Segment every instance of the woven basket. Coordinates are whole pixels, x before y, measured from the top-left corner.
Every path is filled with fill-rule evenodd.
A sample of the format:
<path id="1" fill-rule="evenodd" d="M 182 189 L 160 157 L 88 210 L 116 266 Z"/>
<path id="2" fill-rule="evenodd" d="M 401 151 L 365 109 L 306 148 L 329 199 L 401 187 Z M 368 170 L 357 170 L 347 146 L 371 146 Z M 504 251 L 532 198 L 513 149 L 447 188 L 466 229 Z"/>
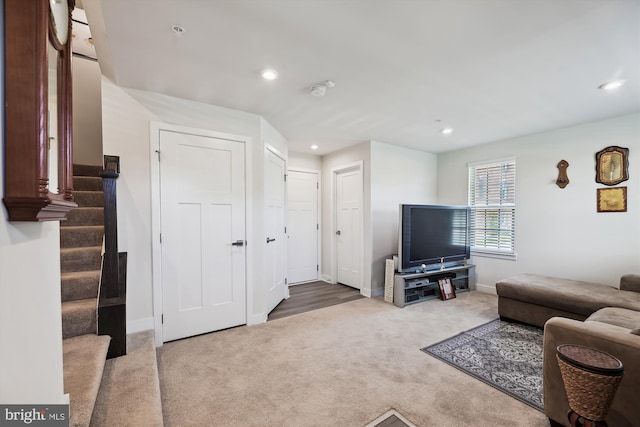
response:
<path id="1" fill-rule="evenodd" d="M 597 421 L 603 421 L 606 417 L 622 377 L 622 375 L 605 375 L 589 372 L 574 366 L 566 362 L 557 356 L 558 361 L 569 403 L 570 408 L 582 416 L 590 420 Z"/>

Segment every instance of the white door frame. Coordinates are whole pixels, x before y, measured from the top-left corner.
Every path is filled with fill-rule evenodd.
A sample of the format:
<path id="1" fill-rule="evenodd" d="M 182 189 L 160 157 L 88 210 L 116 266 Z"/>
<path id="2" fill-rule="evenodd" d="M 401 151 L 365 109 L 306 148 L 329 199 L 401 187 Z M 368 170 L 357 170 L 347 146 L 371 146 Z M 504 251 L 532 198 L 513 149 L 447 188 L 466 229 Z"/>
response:
<path id="1" fill-rule="evenodd" d="M 287 171 L 291 171 L 307 173 L 313 173 L 317 175 L 318 190 L 317 193 L 317 221 L 318 225 L 317 236 L 317 255 L 318 271 L 317 280 L 322 280 L 322 241 L 322 233 L 323 229 L 322 218 L 321 193 L 322 191 L 321 174 L 321 170 L 293 166 L 288 168 Z M 306 282 L 302 282 L 301 284 Z"/>
<path id="2" fill-rule="evenodd" d="M 155 342 L 156 348 L 163 345 L 163 333 L 162 316 L 163 310 L 162 277 L 162 262 L 160 238 L 161 224 L 160 175 L 159 163 L 162 156 L 160 149 L 160 131 L 178 132 L 245 143 L 245 225 L 246 239 L 249 243 L 246 248 L 246 311 L 247 323 L 253 312 L 254 303 L 253 298 L 253 277 L 251 239 L 253 235 L 252 224 L 252 209 L 250 204 L 252 175 L 251 146 L 251 137 L 230 134 L 204 129 L 193 128 L 160 122 L 150 121 L 150 145 L 151 217 L 152 268 L 153 315 Z"/>
<path id="3" fill-rule="evenodd" d="M 365 289 L 364 282 L 364 213 L 364 163 L 362 160 L 355 162 L 339 166 L 331 169 L 331 178 L 332 182 L 331 189 L 331 195 L 330 199 L 332 204 L 331 227 L 331 246 L 332 268 L 332 276 L 331 283 L 337 284 L 337 273 L 338 269 L 337 254 L 337 238 L 335 233 L 335 229 L 337 224 L 337 193 L 336 189 L 337 183 L 337 176 L 341 173 L 353 171 L 357 171 L 359 176 L 359 181 L 361 184 L 360 213 L 361 211 L 360 224 L 360 231 L 361 241 L 359 242 L 360 262 L 360 293 L 365 296 L 370 296 L 370 286 Z M 367 295 L 367 288 L 369 292 Z"/>

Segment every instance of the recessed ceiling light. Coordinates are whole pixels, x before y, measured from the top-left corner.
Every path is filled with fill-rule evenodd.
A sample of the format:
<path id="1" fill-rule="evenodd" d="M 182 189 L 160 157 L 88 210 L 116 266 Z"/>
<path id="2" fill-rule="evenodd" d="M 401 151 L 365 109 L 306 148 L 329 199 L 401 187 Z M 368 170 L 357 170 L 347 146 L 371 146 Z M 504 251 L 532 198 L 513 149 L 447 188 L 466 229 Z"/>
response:
<path id="1" fill-rule="evenodd" d="M 266 80 L 274 80 L 278 78 L 278 73 L 276 70 L 272 69 L 263 69 L 261 73 L 262 77 Z"/>
<path id="2" fill-rule="evenodd" d="M 180 25 L 174 24 L 176 25 L 172 25 L 172 31 L 177 35 L 181 35 L 185 33 L 185 28 Z"/>
<path id="3" fill-rule="evenodd" d="M 448 127 L 446 128 L 442 128 L 440 132 L 443 134 L 448 135 L 446 134 L 451 134 L 453 131 L 453 129 Z"/>
<path id="4" fill-rule="evenodd" d="M 625 82 L 625 80 L 614 80 L 603 84 L 598 87 L 599 89 L 608 90 L 613 90 L 618 88 L 622 86 Z"/>
<path id="5" fill-rule="evenodd" d="M 314 144 L 309 147 L 313 150 L 317 150 L 319 147 L 318 145 Z"/>

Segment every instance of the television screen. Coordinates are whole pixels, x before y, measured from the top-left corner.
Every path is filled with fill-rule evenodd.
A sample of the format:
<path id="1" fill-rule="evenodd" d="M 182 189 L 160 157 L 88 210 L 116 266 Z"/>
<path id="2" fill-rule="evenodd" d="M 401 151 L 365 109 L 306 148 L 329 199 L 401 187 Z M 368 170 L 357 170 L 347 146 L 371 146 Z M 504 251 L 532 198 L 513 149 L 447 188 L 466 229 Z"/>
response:
<path id="1" fill-rule="evenodd" d="M 414 270 L 420 269 L 423 264 L 428 266 L 442 262 L 449 265 L 453 262 L 468 259 L 470 254 L 468 240 L 469 208 L 464 206 L 424 205 L 401 205 L 400 220 L 400 240 L 399 245 L 400 267 L 401 271 Z"/>

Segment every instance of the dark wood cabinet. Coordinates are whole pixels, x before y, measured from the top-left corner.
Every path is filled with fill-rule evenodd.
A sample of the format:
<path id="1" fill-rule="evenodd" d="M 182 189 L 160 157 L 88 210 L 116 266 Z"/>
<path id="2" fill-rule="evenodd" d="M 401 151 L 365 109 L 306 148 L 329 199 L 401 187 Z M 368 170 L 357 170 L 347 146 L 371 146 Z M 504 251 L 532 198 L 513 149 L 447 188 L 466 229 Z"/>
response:
<path id="1" fill-rule="evenodd" d="M 72 185 L 72 125 L 71 70 L 71 14 L 76 0 L 60 0 L 53 2 L 46 0 L 5 0 L 5 98 L 4 185 L 3 201 L 10 221 L 40 221 L 65 219 L 66 213 L 78 205 L 73 202 Z"/>

